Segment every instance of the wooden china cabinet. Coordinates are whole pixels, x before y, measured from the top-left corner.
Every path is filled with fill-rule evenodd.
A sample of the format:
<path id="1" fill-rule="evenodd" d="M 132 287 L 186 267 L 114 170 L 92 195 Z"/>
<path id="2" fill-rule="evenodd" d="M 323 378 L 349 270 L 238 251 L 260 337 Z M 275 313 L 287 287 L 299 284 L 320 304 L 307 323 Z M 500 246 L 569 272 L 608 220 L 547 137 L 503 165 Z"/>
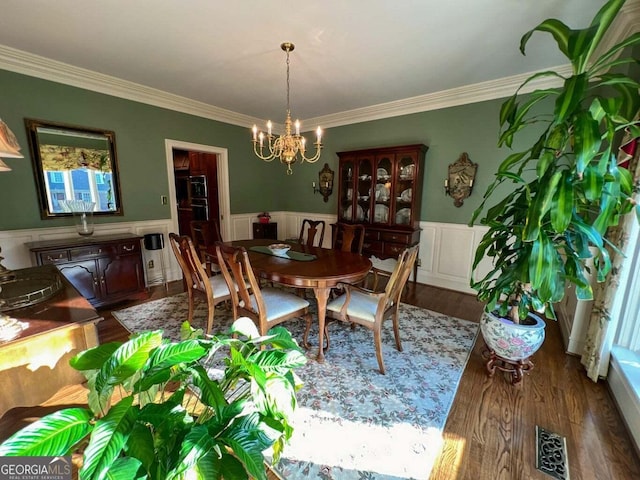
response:
<path id="1" fill-rule="evenodd" d="M 338 153 L 339 159 L 338 221 L 346 223 L 359 223 L 365 225 L 365 237 L 363 253 L 380 259 L 395 258 L 406 248 L 419 243 L 421 233 L 419 228 L 424 162 L 428 147 L 421 144 L 403 146 L 376 148 Z"/>

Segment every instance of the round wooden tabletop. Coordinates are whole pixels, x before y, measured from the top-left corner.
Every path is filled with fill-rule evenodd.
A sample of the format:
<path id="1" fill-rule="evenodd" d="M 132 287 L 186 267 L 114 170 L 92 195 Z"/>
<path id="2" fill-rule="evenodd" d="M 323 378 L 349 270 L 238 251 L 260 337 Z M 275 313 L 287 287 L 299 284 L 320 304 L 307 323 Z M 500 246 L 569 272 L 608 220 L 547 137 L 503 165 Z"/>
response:
<path id="1" fill-rule="evenodd" d="M 255 273 L 264 279 L 282 284 L 301 288 L 328 287 L 335 287 L 338 282 L 353 282 L 361 280 L 372 267 L 371 261 L 366 257 L 353 253 L 317 247 L 310 247 L 291 242 L 291 250 L 314 255 L 317 259 L 309 261 L 294 260 L 271 255 L 250 250 L 251 246 L 266 246 L 275 242 L 274 240 L 256 239 L 254 240 L 244 240 L 229 242 L 235 246 L 242 246 L 247 249 L 252 267 Z"/>

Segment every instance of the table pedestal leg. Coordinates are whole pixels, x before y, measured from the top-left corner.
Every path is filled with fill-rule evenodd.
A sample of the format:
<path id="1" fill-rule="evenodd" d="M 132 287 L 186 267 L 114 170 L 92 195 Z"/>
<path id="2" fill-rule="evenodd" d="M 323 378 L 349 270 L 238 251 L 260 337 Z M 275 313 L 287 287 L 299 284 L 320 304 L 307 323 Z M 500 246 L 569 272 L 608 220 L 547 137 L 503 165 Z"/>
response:
<path id="1" fill-rule="evenodd" d="M 316 297 L 318 314 L 319 328 L 319 343 L 317 360 L 320 364 L 324 362 L 324 344 L 325 324 L 326 308 L 330 291 L 332 289 L 325 287 L 314 287 L 314 292 Z"/>

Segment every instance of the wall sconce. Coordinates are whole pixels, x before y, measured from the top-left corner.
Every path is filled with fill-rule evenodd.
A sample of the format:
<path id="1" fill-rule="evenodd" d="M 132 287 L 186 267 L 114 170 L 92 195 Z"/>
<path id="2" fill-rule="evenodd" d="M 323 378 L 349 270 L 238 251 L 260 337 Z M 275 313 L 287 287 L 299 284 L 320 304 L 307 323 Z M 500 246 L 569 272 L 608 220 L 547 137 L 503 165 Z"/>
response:
<path id="1" fill-rule="evenodd" d="M 459 207 L 463 205 L 463 200 L 470 196 L 474 182 L 478 165 L 470 161 L 467 153 L 463 152 L 456 162 L 448 166 L 448 176 L 444 182 L 445 193 L 453 198 L 455 207 Z"/>
<path id="2" fill-rule="evenodd" d="M 318 186 L 316 186 L 316 181 L 312 182 L 313 192 L 315 193 L 319 193 L 323 196 L 324 202 L 328 202 L 328 197 L 331 195 L 333 187 L 334 173 L 329 167 L 327 163 L 325 163 L 324 167 L 319 173 L 319 179 Z"/>

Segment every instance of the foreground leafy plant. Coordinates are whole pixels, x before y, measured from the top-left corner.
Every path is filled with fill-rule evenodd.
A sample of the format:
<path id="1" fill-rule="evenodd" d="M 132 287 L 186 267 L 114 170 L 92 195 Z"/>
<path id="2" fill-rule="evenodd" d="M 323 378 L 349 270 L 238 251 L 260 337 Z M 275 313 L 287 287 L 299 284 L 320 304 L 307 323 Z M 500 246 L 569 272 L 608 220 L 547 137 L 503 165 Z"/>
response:
<path id="1" fill-rule="evenodd" d="M 500 165 L 494 181 L 488 188 L 481 204 L 473 214 L 470 225 L 479 217 L 489 199 L 501 184 L 511 182 L 513 186 L 505 197 L 488 210 L 480 223 L 489 227 L 476 251 L 473 267 L 474 271 L 485 257 L 493 257 L 493 269 L 482 279 L 470 282 L 489 313 L 497 308 L 502 316 L 509 315 L 516 324 L 532 309 L 554 319 L 553 304 L 563 298 L 567 281 L 576 285 L 578 299 L 590 299 L 594 296 L 587 276 L 589 259 L 593 258 L 598 281 L 604 281 L 612 267 L 605 234 L 610 226 L 617 225 L 621 216 L 634 210 L 633 179 L 627 170 L 616 163 L 615 141 L 626 128 L 634 138 L 640 136 L 638 117 L 640 110 L 639 82 L 624 74 L 611 71 L 638 61 L 633 58 L 617 58 L 622 51 L 640 44 L 640 33 L 633 34 L 596 58 L 594 54 L 625 0 L 609 0 L 595 16 L 589 27 L 574 31 L 557 19 L 548 19 L 521 37 L 520 51 L 524 54 L 526 45 L 535 31 L 550 33 L 573 68 L 573 74 L 566 78 L 553 70 L 537 73 L 526 80 L 512 97 L 503 103 L 500 114 L 501 133 L 498 146 L 511 147 L 516 133 L 533 128 L 535 132 L 542 131 L 535 143 L 526 150 L 509 155 Z M 519 91 L 531 81 L 545 76 L 557 77 L 563 81 L 563 86 L 535 91 L 527 96 L 520 96 Z M 554 100 L 553 111 L 545 111 L 545 103 Z M 640 220 L 640 205 L 634 208 Z"/>
<path id="2" fill-rule="evenodd" d="M 72 366 L 86 375 L 89 388 L 89 408 L 68 408 L 44 417 L 23 429 L 0 445 L 0 455 L 41 456 L 66 455 L 85 445 L 83 465 L 79 472 L 80 479 L 172 479 L 177 478 L 228 479 L 265 478 L 264 451 L 271 447 L 276 462 L 293 431 L 289 419 L 296 406 L 295 392 L 302 386 L 292 370 L 305 364 L 306 358 L 286 329 L 277 326 L 262 338 L 249 318 L 236 320 L 227 336 L 207 338 L 186 323 L 182 327 L 182 342 L 171 342 L 164 338 L 161 330 L 143 333 L 124 343 L 109 343 L 84 351 L 71 360 Z M 217 370 L 217 378 L 212 378 L 204 365 L 213 365 L 224 362 L 223 370 Z"/>

